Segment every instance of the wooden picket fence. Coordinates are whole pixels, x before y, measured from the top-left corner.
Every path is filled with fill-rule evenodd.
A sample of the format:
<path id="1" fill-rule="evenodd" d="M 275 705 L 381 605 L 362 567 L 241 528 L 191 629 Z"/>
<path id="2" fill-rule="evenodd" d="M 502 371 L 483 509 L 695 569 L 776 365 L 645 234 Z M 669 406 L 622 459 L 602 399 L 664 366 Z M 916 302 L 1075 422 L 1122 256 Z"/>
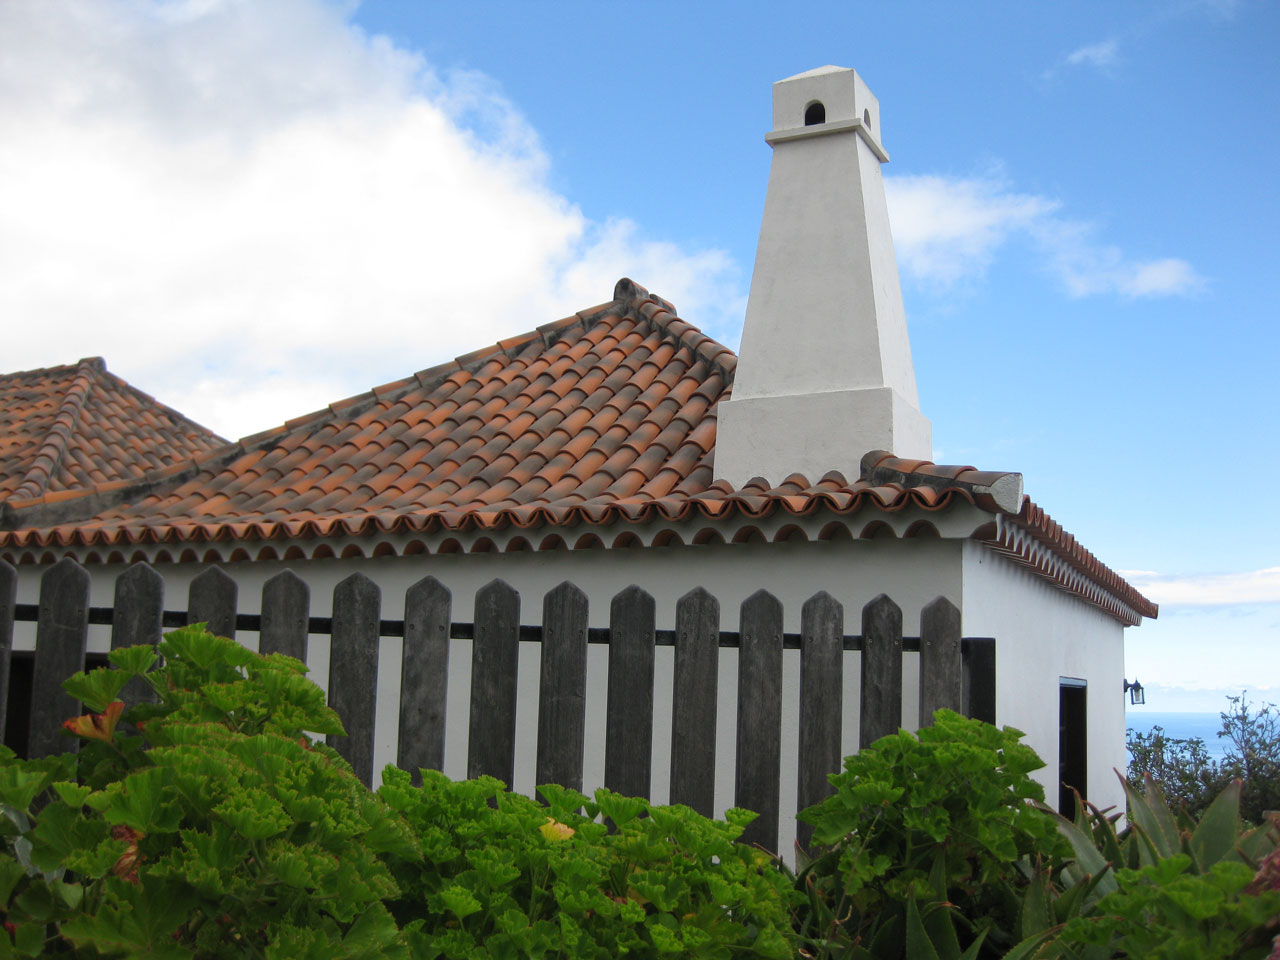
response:
<path id="1" fill-rule="evenodd" d="M 264 584 L 260 615 L 237 613 L 237 583 L 220 568 L 211 566 L 191 581 L 186 611 L 165 611 L 163 578 L 146 563 L 136 563 L 116 578 L 113 608 L 90 607 L 90 572 L 70 558 L 52 565 L 42 577 L 38 604 L 17 604 L 15 569 L 0 560 L 0 725 L 6 716 L 13 622 L 36 621 L 27 755 L 39 756 L 75 748 L 60 728 L 81 706 L 61 690 L 61 680 L 85 666 L 88 625 L 110 624 L 112 647 L 158 642 L 164 629 L 201 621 L 220 636 L 257 631 L 260 650 L 306 659 L 308 635 L 331 635 L 328 695 L 348 734 L 328 739 L 367 784 L 372 780 L 380 637 L 403 637 L 397 762 L 403 769 L 443 769 L 449 640 L 472 639 L 467 776 L 493 775 L 511 784 L 515 765 L 518 649 L 521 642 L 541 643 L 535 782 L 582 788 L 588 643 L 608 644 L 604 785 L 627 795 L 649 796 L 652 755 L 655 646 L 674 645 L 670 799 L 712 816 L 714 807 L 719 647 L 738 648 L 735 803 L 761 814 L 742 839 L 773 847 L 778 836 L 783 649 L 800 650 L 800 716 L 797 780 L 800 809 L 829 794 L 827 774 L 840 769 L 844 653 L 860 652 L 860 746 L 898 729 L 902 714 L 902 653 L 919 652 L 919 721 L 925 725 L 939 706 L 995 722 L 995 640 L 961 637 L 959 610 L 942 596 L 922 608 L 920 637 L 903 637 L 901 609 L 883 594 L 863 607 L 860 634 L 845 634 L 843 606 L 823 592 L 803 604 L 800 634 L 785 634 L 781 601 L 761 590 L 742 603 L 738 631 L 722 630 L 718 599 L 698 587 L 677 602 L 674 630 L 655 630 L 655 599 L 635 585 L 612 597 L 608 628 L 589 627 L 587 595 L 567 581 L 544 596 L 542 626 L 521 626 L 519 593 L 504 581 L 494 580 L 475 594 L 473 622 L 453 622 L 451 593 L 440 581 L 428 576 L 407 589 L 404 620 L 381 620 L 381 589 L 364 574 L 353 573 L 334 588 L 331 617 L 310 617 L 309 587 L 291 571 L 280 572 Z"/>

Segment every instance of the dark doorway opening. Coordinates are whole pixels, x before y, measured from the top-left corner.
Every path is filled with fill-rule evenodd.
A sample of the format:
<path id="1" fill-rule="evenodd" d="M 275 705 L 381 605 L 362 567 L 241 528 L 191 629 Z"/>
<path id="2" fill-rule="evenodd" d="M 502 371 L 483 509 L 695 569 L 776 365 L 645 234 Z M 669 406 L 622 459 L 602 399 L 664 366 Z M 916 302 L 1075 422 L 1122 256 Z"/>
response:
<path id="1" fill-rule="evenodd" d="M 1072 678 L 1060 678 L 1059 711 L 1059 791 L 1058 810 L 1070 820 L 1076 812 L 1075 790 L 1083 798 L 1087 798 L 1088 792 L 1087 776 L 1088 756 L 1087 713 L 1087 686 L 1084 680 Z"/>

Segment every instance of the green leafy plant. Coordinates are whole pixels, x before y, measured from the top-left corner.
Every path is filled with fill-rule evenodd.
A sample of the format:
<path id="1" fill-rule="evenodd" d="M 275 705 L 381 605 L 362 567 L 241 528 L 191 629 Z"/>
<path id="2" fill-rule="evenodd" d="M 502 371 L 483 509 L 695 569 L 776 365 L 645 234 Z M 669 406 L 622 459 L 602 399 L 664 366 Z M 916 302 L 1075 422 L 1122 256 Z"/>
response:
<path id="1" fill-rule="evenodd" d="M 1252 827 L 1240 818 L 1241 781 L 1232 781 L 1197 819 L 1184 805 L 1171 805 L 1150 775 L 1141 791 L 1121 777 L 1127 798 L 1128 820 L 1123 830 L 1117 830 L 1118 817 L 1078 800 L 1075 821 L 1059 818 L 1059 828 L 1071 845 L 1075 857 L 1060 873 L 1060 883 L 1081 905 L 1072 915 L 1034 931 L 1006 959 L 1069 958 L 1073 960 L 1108 960 L 1113 957 L 1203 958 L 1267 957 L 1280 909 L 1280 838 L 1272 826 Z"/>
<path id="2" fill-rule="evenodd" d="M 1080 960 L 1108 960 L 1113 957 L 1145 958 L 1151 960 L 1261 960 L 1271 955 L 1276 916 L 1280 911 L 1280 891 L 1253 889 L 1254 871 L 1239 861 L 1219 861 L 1204 872 L 1195 872 L 1193 857 L 1179 854 L 1138 870 L 1120 869 L 1115 873 L 1115 889 L 1100 900 L 1090 915 L 1073 918 L 1047 951 L 1035 954 L 1039 957 L 1068 957 Z"/>
<path id="3" fill-rule="evenodd" d="M 1033 804 L 1043 799 L 1043 789 L 1028 775 L 1044 764 L 1011 727 L 1002 729 L 943 710 L 917 734 L 901 731 L 846 759 L 843 772 L 830 778 L 836 792 L 798 817 L 814 826 L 815 857 L 801 867 L 797 880 L 807 899 L 797 922 L 813 956 L 859 958 L 970 958 L 996 955 L 1024 936 L 1024 913 L 1036 917 L 1028 925 L 1037 930 L 1053 915 L 1053 879 L 1071 850 L 1048 813 Z"/>
<path id="4" fill-rule="evenodd" d="M 399 893 L 387 863 L 420 856 L 408 825 L 362 785 L 339 755 L 306 734 L 342 733 L 341 725 L 299 662 L 280 656 L 264 657 L 195 626 L 169 633 L 159 647 L 165 666 L 151 672 L 157 652 L 142 646 L 112 652 L 113 667 L 71 677 L 63 686 L 93 711 L 64 725 L 82 743 L 78 754 L 25 762 L 7 756 L 0 768 L 5 853 L 0 859 L 0 903 L 9 937 L 0 936 L 0 952 L 27 956 L 352 958 L 408 956 L 404 939 L 382 901 Z M 132 677 L 143 677 L 160 701 L 126 710 L 116 696 Z"/>
<path id="5" fill-rule="evenodd" d="M 195 626 L 166 635 L 158 653 L 144 646 L 112 652 L 113 668 L 75 675 L 63 685 L 92 712 L 66 721 L 67 733 L 80 739 L 80 752 L 34 761 L 0 758 L 0 916 L 0 956 L 212 958 L 553 957 L 792 957 L 791 885 L 769 855 L 734 841 L 754 814 L 732 810 L 726 821 L 709 820 L 684 807 L 659 807 L 599 790 L 594 800 L 556 787 L 542 788 L 548 805 L 509 792 L 493 779 L 454 783 L 432 772 L 415 788 L 408 774 L 389 767 L 377 795 L 357 780 L 344 760 L 309 734 L 342 733 L 340 722 L 297 660 L 257 654 Z M 135 676 L 152 687 L 159 701 L 126 709 L 118 695 Z"/>
<path id="6" fill-rule="evenodd" d="M 379 795 L 417 830 L 424 856 L 420 863 L 403 862 L 394 871 L 403 895 L 389 906 L 406 930 L 416 958 L 548 957 L 607 958 L 620 957 L 793 957 L 790 926 L 791 886 L 769 855 L 733 841 L 755 814 L 731 809 L 726 822 L 708 819 L 683 806 L 661 807 L 599 789 L 593 799 L 554 785 L 539 789 L 546 804 L 507 791 L 499 781 L 489 778 L 453 783 L 439 773 L 424 770 L 422 788 L 411 788 L 408 774 L 388 768 Z"/>

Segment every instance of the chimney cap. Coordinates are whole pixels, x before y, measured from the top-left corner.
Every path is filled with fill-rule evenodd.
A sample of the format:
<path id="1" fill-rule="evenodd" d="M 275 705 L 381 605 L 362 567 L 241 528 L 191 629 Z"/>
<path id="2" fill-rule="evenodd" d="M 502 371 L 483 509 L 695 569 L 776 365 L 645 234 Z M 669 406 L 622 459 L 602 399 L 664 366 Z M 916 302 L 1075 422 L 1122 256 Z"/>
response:
<path id="1" fill-rule="evenodd" d="M 879 101 L 854 69 L 828 65 L 803 72 L 776 82 L 773 86 L 773 131 L 765 137 L 770 144 L 801 137 L 852 131 L 860 133 L 883 163 L 888 157 L 881 142 Z M 819 103 L 823 109 L 815 112 L 812 108 Z"/>

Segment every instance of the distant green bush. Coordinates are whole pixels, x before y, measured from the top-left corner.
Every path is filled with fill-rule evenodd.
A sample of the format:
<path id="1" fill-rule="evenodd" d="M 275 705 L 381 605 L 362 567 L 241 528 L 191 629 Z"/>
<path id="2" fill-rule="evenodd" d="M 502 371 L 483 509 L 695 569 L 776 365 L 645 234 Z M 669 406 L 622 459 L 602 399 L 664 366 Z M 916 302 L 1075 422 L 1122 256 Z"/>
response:
<path id="1" fill-rule="evenodd" d="M 1262 823 L 1268 810 L 1280 810 L 1280 713 L 1274 704 L 1252 705 L 1244 692 L 1238 697 L 1228 697 L 1229 707 L 1220 714 L 1221 728 L 1217 736 L 1227 743 L 1222 761 L 1211 760 L 1202 738 L 1171 738 L 1158 725 L 1146 734 L 1130 729 L 1126 732 L 1129 757 L 1126 777 L 1131 786 L 1140 787 L 1148 775 L 1169 800 L 1185 807 L 1194 815 L 1200 815 L 1233 779 L 1240 779 L 1243 785 L 1240 806 L 1241 817 L 1252 823 Z"/>

